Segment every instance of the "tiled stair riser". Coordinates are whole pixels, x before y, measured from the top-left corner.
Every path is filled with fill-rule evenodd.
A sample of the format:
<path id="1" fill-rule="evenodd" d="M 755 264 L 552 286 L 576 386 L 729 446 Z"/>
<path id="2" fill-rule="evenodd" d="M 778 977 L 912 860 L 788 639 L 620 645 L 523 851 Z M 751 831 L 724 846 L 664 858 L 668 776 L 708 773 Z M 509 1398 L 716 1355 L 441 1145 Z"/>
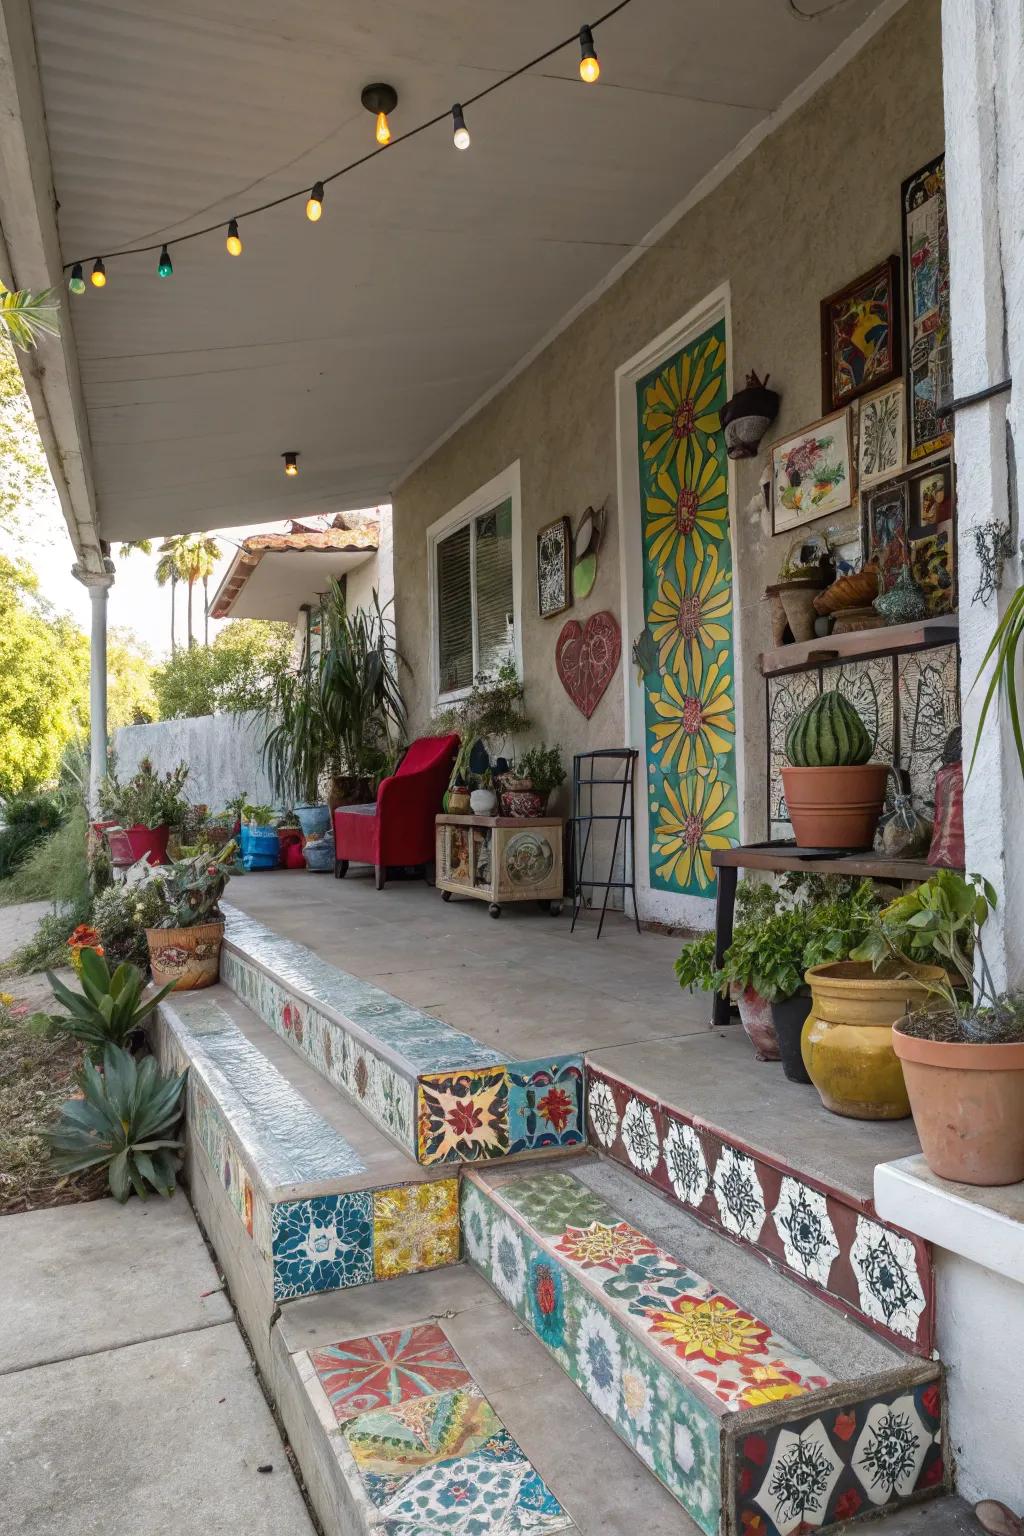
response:
<path id="1" fill-rule="evenodd" d="M 585 1141 L 583 1063 L 580 1054 L 513 1064 L 465 1034 L 322 961 L 248 921 L 231 924 L 221 958 L 221 979 L 262 1019 L 421 1164 L 485 1160 L 519 1153 L 579 1146 Z M 310 982 L 301 981 L 306 956 L 310 972 Z M 309 993 L 321 993 L 320 1005 Z"/>
<path id="2" fill-rule="evenodd" d="M 588 1398 L 710 1536 L 791 1536 L 801 1524 L 806 1531 L 939 1490 L 944 1479 L 938 1437 L 940 1403 L 938 1378 L 923 1387 L 898 1385 L 878 1375 L 863 1387 L 834 1381 L 818 1366 L 623 1220 L 598 1196 L 570 1176 L 547 1173 L 490 1187 L 486 1177 L 467 1171 L 461 1188 L 464 1254 L 540 1339 Z M 799 1491 L 805 1461 L 809 1477 L 804 1494 Z"/>
<path id="3" fill-rule="evenodd" d="M 331 1438 L 336 1465 L 357 1513 L 358 1529 L 377 1530 L 389 1536 L 412 1536 L 421 1532 L 471 1533 L 475 1536 L 550 1536 L 576 1528 L 492 1408 L 437 1323 L 426 1322 L 386 1333 L 348 1340 L 303 1356 L 299 1368 L 322 1421 L 337 1426 Z"/>
<path id="4" fill-rule="evenodd" d="M 934 1281 L 928 1244 L 876 1219 L 867 1201 L 861 1209 L 822 1184 L 775 1163 L 736 1140 L 730 1140 L 622 1082 L 587 1065 L 589 1139 L 593 1144 L 697 1217 L 754 1250 L 815 1294 L 906 1350 L 928 1357 L 933 1349 Z"/>

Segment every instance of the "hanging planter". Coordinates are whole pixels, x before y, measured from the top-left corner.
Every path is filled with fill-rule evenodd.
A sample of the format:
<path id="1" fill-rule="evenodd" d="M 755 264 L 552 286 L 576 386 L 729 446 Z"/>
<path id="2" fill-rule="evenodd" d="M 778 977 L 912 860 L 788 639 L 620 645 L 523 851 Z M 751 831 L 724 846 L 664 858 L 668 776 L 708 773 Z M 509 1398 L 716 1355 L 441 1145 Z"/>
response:
<path id="1" fill-rule="evenodd" d="M 720 417 L 725 433 L 727 453 L 731 459 L 747 459 L 755 456 L 767 428 L 777 417 L 780 401 L 780 395 L 767 387 L 770 374 L 761 381 L 752 370 L 746 377 L 746 385 L 733 396 L 721 410 Z"/>

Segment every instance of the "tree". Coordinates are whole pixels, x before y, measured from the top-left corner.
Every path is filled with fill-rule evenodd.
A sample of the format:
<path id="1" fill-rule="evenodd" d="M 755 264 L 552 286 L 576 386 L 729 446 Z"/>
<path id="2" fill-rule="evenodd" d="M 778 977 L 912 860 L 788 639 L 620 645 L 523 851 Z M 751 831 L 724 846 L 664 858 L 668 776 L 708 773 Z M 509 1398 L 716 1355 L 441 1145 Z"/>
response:
<path id="1" fill-rule="evenodd" d="M 159 719 L 159 707 L 153 684 L 154 663 L 151 651 L 130 629 L 113 625 L 108 633 L 107 662 L 108 692 L 108 728 L 112 731 L 125 725 L 145 723 Z"/>
<path id="2" fill-rule="evenodd" d="M 196 582 L 202 579 L 205 593 L 208 578 L 213 572 L 220 555 L 220 548 L 216 540 L 206 533 L 170 536 L 160 546 L 161 554 L 169 557 L 172 569 L 179 579 L 187 583 L 187 632 L 189 649 L 195 645 L 193 625 L 193 593 Z"/>
<path id="3" fill-rule="evenodd" d="M 0 799 L 39 786 L 55 776 L 64 747 L 88 721 L 89 647 L 86 637 L 67 616 L 58 614 L 39 597 L 37 577 L 25 566 L 0 556 Z"/>
<path id="4" fill-rule="evenodd" d="M 262 708 L 280 675 L 288 668 L 294 633 L 289 624 L 260 620 L 235 620 L 226 625 L 209 646 L 178 650 L 168 661 L 154 670 L 153 683 L 161 718 L 188 718 L 222 712 L 238 712 Z"/>
<path id="5" fill-rule="evenodd" d="M 176 651 L 175 610 L 176 584 L 179 578 L 174 552 L 166 547 L 173 541 L 167 541 L 160 548 L 165 551 L 158 562 L 155 574 L 156 582 L 162 587 L 170 581 L 171 591 L 171 651 L 173 656 Z"/>
<path id="6" fill-rule="evenodd" d="M 0 338 L 0 530 L 17 533 L 20 512 L 28 508 L 49 488 L 50 479 L 38 433 L 12 346 L 5 338 Z"/>

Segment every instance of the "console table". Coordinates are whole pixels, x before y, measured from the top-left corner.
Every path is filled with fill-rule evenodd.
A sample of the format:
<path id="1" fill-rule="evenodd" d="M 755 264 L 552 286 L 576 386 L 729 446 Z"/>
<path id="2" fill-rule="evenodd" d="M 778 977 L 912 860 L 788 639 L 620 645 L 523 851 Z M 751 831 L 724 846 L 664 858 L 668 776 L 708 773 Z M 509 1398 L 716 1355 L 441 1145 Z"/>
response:
<path id="1" fill-rule="evenodd" d="M 563 860 L 564 819 L 548 816 L 526 818 L 441 814 L 436 817 L 436 884 L 447 902 L 454 893 L 488 902 L 491 917 L 499 918 L 504 903 L 534 900 L 556 916 L 560 911 L 564 887 Z"/>

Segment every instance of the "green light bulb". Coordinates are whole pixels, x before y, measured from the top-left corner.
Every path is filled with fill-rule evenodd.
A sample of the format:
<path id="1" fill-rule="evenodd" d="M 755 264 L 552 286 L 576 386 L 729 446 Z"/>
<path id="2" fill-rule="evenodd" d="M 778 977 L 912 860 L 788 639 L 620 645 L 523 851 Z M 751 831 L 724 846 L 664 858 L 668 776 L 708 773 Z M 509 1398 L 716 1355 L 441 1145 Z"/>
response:
<path id="1" fill-rule="evenodd" d="M 166 278 L 173 275 L 173 266 L 166 244 L 161 251 L 157 270 L 159 278 Z"/>
<path id="2" fill-rule="evenodd" d="M 81 262 L 73 265 L 71 277 L 69 281 L 69 289 L 72 294 L 79 295 L 85 292 L 86 288 L 86 283 L 83 274 Z"/>

